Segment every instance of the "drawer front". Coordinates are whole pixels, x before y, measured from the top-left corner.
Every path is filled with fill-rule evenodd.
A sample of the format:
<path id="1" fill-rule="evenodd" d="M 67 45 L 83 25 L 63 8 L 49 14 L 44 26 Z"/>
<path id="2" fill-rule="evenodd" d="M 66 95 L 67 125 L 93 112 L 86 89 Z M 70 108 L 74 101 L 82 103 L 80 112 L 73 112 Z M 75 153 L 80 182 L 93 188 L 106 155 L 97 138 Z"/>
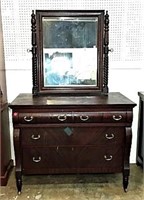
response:
<path id="1" fill-rule="evenodd" d="M 74 122 L 79 123 L 91 123 L 102 122 L 103 117 L 103 113 L 101 112 L 74 112 L 73 114 Z"/>
<path id="2" fill-rule="evenodd" d="M 44 148 L 24 148 L 23 151 L 23 171 L 27 173 L 37 173 L 41 174 L 51 172 L 62 173 L 70 172 L 74 173 L 79 172 L 111 172 L 122 171 L 123 163 L 123 151 L 121 147 L 116 145 L 112 147 L 114 148 L 107 148 L 103 146 L 93 146 L 75 147 L 71 146 L 67 147 L 62 147 L 56 148 L 58 147 Z"/>
<path id="3" fill-rule="evenodd" d="M 107 122 L 108 124 L 108 122 L 112 123 L 116 123 L 127 122 L 127 113 L 125 112 L 120 111 L 122 112 L 104 112 L 103 115 L 103 122 Z"/>
<path id="4" fill-rule="evenodd" d="M 81 123 L 88 122 L 86 123 L 102 122 L 102 118 L 103 114 L 99 112 L 78 112 L 74 113 L 70 112 L 51 112 L 49 113 L 14 113 L 13 116 L 14 122 L 19 123 L 25 124 L 46 123 L 72 123 L 74 122 Z"/>
<path id="5" fill-rule="evenodd" d="M 117 143 L 121 144 L 124 140 L 125 131 L 124 127 L 76 127 L 72 126 L 66 127 L 68 126 L 59 126 L 59 127 L 39 128 L 22 128 L 21 131 L 22 141 L 22 145 L 27 146 L 31 145 L 36 146 L 50 146 L 57 145 L 55 146 L 66 145 L 88 145 L 103 144 L 105 145 Z"/>
<path id="6" fill-rule="evenodd" d="M 13 115 L 13 119 L 15 123 L 30 124 L 41 123 L 39 124 L 50 123 L 68 123 L 72 122 L 73 119 L 71 113 L 65 112 L 53 112 L 49 113 L 14 113 Z M 16 116 L 17 114 L 17 118 Z"/>
<path id="7" fill-rule="evenodd" d="M 16 125 L 16 123 L 29 124 L 33 124 L 37 123 L 41 124 L 52 123 L 61 123 L 59 124 L 66 123 L 118 123 L 131 122 L 132 118 L 132 113 L 128 113 L 124 111 L 122 112 L 123 111 L 118 112 L 116 111 L 110 112 L 111 111 L 107 112 L 51 112 L 43 113 L 45 112 L 39 113 L 33 113 L 35 112 L 30 113 L 20 112 L 21 113 L 15 112 L 13 114 L 13 121 Z"/>

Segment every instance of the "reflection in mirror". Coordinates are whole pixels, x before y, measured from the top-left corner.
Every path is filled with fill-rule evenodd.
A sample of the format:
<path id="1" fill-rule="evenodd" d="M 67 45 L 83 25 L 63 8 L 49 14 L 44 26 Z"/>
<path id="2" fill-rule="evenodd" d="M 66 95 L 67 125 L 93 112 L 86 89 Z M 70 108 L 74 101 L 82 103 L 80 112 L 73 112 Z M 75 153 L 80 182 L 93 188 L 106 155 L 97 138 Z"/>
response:
<path id="1" fill-rule="evenodd" d="M 98 18 L 96 17 L 83 18 L 79 17 L 75 18 L 69 17 L 58 17 L 60 18 L 52 17 L 42 17 L 43 37 L 43 54 L 44 72 L 43 70 L 44 76 L 44 87 L 57 86 L 87 86 L 85 85 L 93 86 L 97 85 L 97 27 Z"/>

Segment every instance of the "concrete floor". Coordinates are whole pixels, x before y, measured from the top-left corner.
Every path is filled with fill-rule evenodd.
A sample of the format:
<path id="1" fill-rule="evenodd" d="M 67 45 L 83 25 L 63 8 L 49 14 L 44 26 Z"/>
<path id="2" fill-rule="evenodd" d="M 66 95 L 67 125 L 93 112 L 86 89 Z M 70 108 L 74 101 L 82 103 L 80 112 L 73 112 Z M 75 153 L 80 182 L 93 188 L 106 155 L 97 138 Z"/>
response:
<path id="1" fill-rule="evenodd" d="M 22 193 L 18 196 L 15 184 L 14 169 L 11 175 L 7 187 L 1 187 L 0 198 L 2 200 L 144 200 L 144 176 L 142 168 L 139 167 L 132 163 L 131 168 L 131 175 L 129 181 L 128 193 L 124 193 L 122 186 L 122 174 L 111 174 L 77 175 L 57 175 L 35 176 L 23 176 L 23 184 Z"/>

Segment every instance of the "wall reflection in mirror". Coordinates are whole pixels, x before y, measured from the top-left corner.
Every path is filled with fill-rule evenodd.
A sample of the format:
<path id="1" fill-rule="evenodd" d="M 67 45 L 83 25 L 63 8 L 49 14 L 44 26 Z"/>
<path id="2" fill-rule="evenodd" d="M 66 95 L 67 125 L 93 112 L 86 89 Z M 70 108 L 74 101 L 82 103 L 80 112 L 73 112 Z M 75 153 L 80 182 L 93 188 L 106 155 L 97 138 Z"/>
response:
<path id="1" fill-rule="evenodd" d="M 77 17 L 74 18 L 70 17 L 42 17 L 43 39 L 43 57 L 44 69 L 43 67 L 44 73 L 44 87 L 54 86 L 58 87 L 59 86 L 87 86 L 85 85 L 93 86 L 97 85 L 97 29 L 97 24 L 98 20 L 97 17 L 91 17 L 87 18 Z"/>

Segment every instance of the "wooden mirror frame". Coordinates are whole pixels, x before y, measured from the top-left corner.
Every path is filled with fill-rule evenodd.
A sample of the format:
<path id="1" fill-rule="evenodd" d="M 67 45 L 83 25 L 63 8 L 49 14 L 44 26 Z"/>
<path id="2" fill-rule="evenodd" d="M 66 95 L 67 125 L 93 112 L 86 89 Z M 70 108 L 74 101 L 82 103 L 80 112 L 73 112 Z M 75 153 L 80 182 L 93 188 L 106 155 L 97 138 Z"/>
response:
<path id="1" fill-rule="evenodd" d="M 107 95 L 108 93 L 108 57 L 109 49 L 108 44 L 109 46 L 109 16 L 107 11 L 101 10 L 36 10 L 36 12 L 32 11 L 31 20 L 32 42 L 32 50 L 31 48 L 32 56 L 32 78 L 33 84 L 32 93 L 34 96 L 39 95 L 95 95 L 100 95 L 102 94 Z M 98 17 L 98 26 L 97 49 L 97 72 L 98 76 L 97 85 L 91 86 L 87 85 L 83 87 L 79 86 L 77 87 L 71 86 L 73 85 L 66 87 L 65 86 L 59 87 L 44 87 L 43 60 L 43 39 L 42 22 L 42 18 L 44 17 Z"/>

